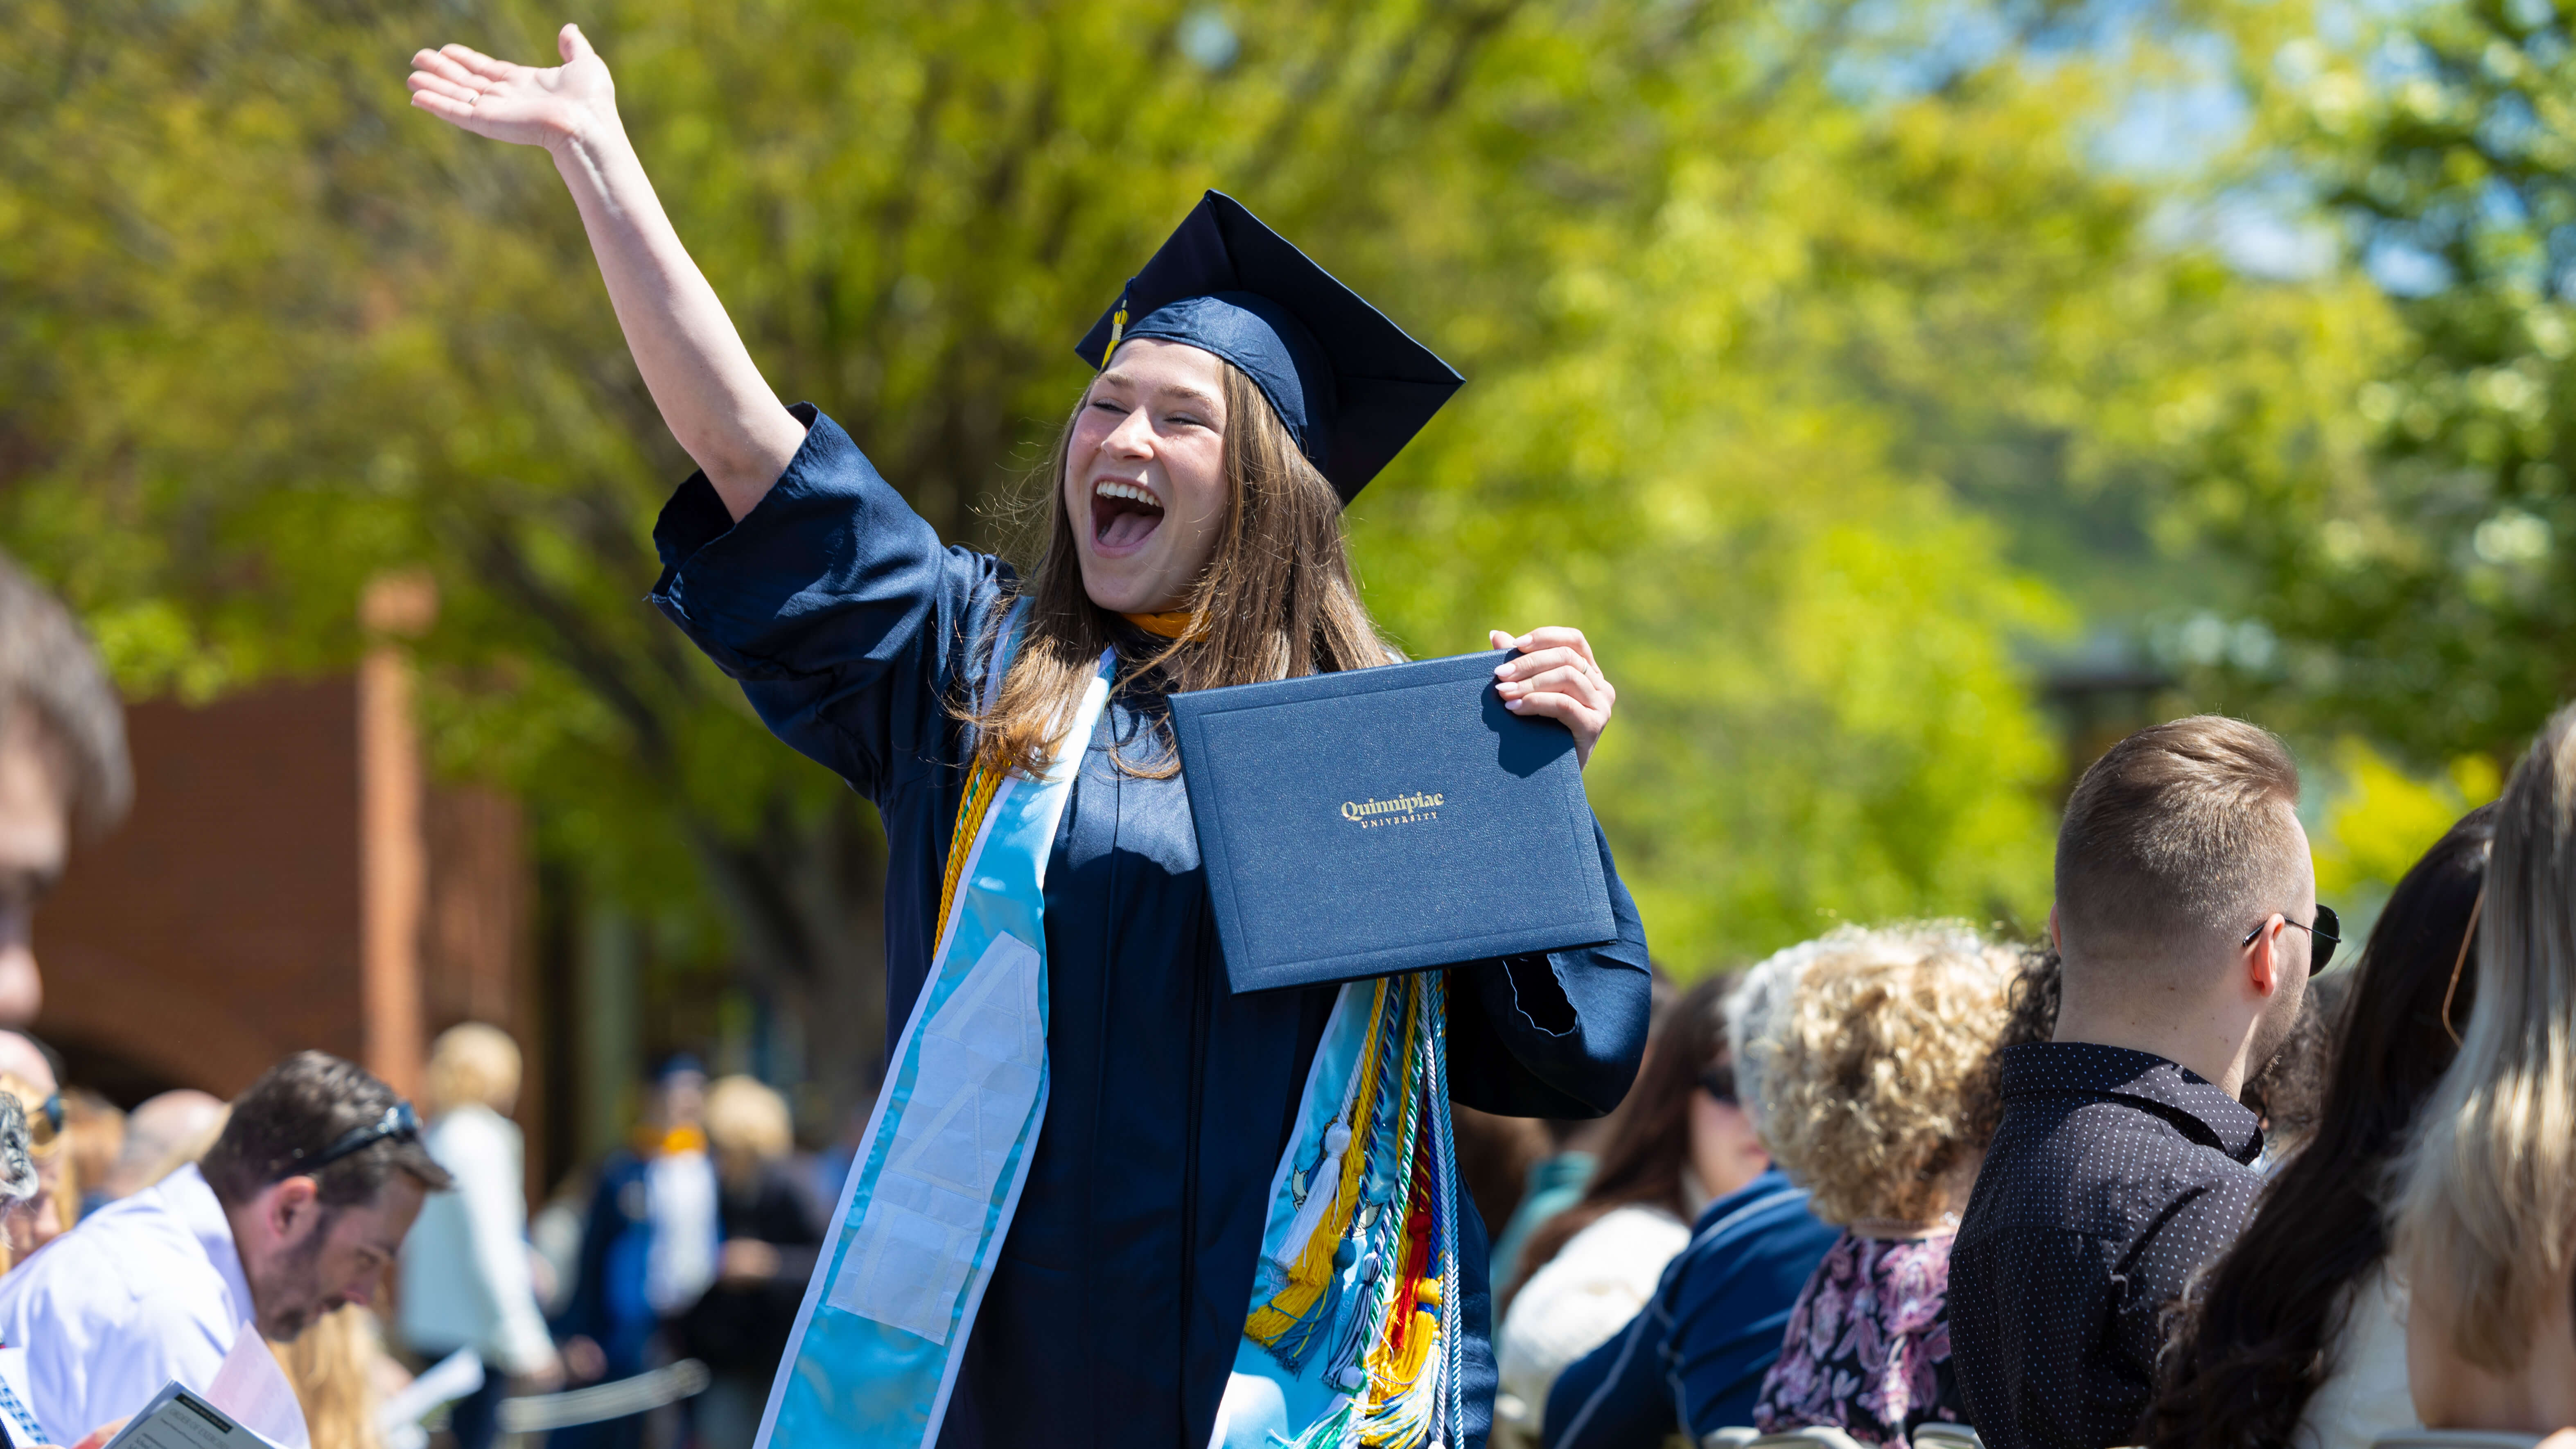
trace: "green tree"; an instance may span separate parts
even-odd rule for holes
[[[2067,618],[1961,495],[2008,449],[2034,477],[2110,476],[2150,455],[2185,347],[2137,348],[2136,327],[2187,328],[2238,302],[2198,253],[2139,244],[2155,196],[2099,172],[2070,118],[2100,110],[2116,81],[2091,63],[2023,64],[2016,45],[1927,89],[1854,88],[1840,69],[1865,49],[1842,7],[1307,1],[1267,5],[607,1],[570,7],[617,70],[623,112],[678,224],[783,392],[825,405],[948,538],[1006,542],[986,507],[1038,461],[1084,373],[1068,346],[1202,186],[1233,190],[1457,361],[1475,384],[1354,511],[1369,600],[1418,654],[1480,647],[1485,627],[1565,620],[1592,629],[1624,695],[1591,787],[1665,957],[1695,971],[1793,940],[1835,917],[1951,912],[2032,921],[2045,896],[2046,795],[2058,765],[2014,646]],[[443,38],[534,56],[559,15],[515,0],[414,11],[340,3],[0,0],[0,536],[82,604],[133,690],[205,693],[346,662],[360,645],[350,601],[380,570],[427,567],[447,602],[422,650],[439,759],[527,795],[551,861],[741,970],[808,1032],[833,1101],[864,1089],[882,1026],[877,914],[882,842],[849,792],[767,739],[734,690],[643,606],[652,515],[685,467],[648,407],[545,158],[470,142],[403,109],[403,57]]]
[[[2429,769],[2467,751],[2509,759],[2576,680],[2576,567],[2566,543],[2575,536],[2576,358],[2576,72],[2564,7],[2518,1],[2406,7],[2334,44],[2303,9],[2250,23],[2242,49],[2249,92],[2259,102],[2249,165],[2289,175],[2342,243],[2336,268],[2307,287],[2373,322],[2306,360],[2315,387],[2274,393],[2284,427],[2211,427],[2186,472],[2213,533],[2262,577],[2260,608],[2287,644],[2280,670],[2257,681],[2288,719],[2319,732],[2361,730]]]

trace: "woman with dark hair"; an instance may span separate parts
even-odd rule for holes
[[[2187,1300],[2148,1426],[2153,1449],[2358,1449],[2417,1423],[2408,1392],[2405,1287],[2389,1274],[2384,1194],[2390,1166],[2406,1145],[2409,1127],[2457,1051],[2475,992],[2475,972],[2464,970],[2494,838],[2495,806],[2463,817],[2399,882],[2373,929],[2329,1038],[2334,1042],[2321,1117],[2307,1143],[2277,1170],[2246,1230]]]
[[[764,1438],[875,1449],[1044,1444],[1469,1444],[1483,1440],[1492,1388],[1483,1230],[1457,1181],[1448,1102],[1522,1116],[1598,1116],[1625,1093],[1644,1042],[1649,980],[1642,927],[1595,828],[1617,939],[1368,981],[1232,991],[1166,701],[1172,693],[1367,668],[1400,658],[1367,613],[1348,563],[1342,512],[1463,382],[1447,365],[1230,198],[1210,192],[1071,347],[1085,372],[1050,460],[1044,551],[1030,570],[942,541],[832,420],[775,394],[662,210],[621,122],[607,63],[568,25],[553,69],[506,64],[457,45],[414,56],[414,104],[476,135],[547,148],[574,200],[643,381],[678,442],[699,465],[656,524],[658,607],[741,686],[770,728],[871,800],[885,827],[889,1042],[816,1043],[891,1060],[766,1410]],[[1565,726],[1577,765],[1589,759],[1616,699],[1579,630],[1490,635],[1498,707]],[[1518,881],[1460,882],[1457,912]]]
[[[1770,1161],[1750,1120],[1735,1099],[1722,1005],[1736,978],[1727,975],[1700,982],[1668,1011],[1654,1029],[1637,1083],[1614,1120],[1585,1191],[1575,1204],[1534,1230],[1522,1255],[1521,1286],[1507,1304],[1497,1343],[1505,1417],[1533,1436],[1557,1373],[1617,1333],[1650,1298],[1665,1266],[1689,1242],[1691,1222],[1708,1202],[1733,1194],[1759,1175]]]

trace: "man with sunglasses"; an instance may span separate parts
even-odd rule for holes
[[[2193,1273],[2228,1249],[2250,1215],[2258,1187],[2259,1120],[2237,1097],[2294,1029],[2309,976],[2329,961],[2340,932],[2332,911],[2318,905],[2294,762],[2277,739],[2244,721],[2202,715],[2143,730],[2116,745],[2088,769],[2069,798],[2058,842],[2051,934],[2062,955],[2062,1002],[2053,1039],[2005,1049],[2000,1082],[2004,1113],[1956,1238],[1948,1272],[1953,1361],[1974,1424],[1990,1449],[2096,1449],[2139,1443],[2166,1311]]]
[[[445,1190],[451,1181],[421,1144],[411,1106],[361,1067],[309,1050],[273,1067],[236,1100],[227,1125],[201,1161],[103,1209],[0,1281],[0,1343],[26,1350],[27,1407],[58,1444],[140,1410],[171,1379],[203,1392],[246,1327],[273,1341],[290,1341],[334,1307],[372,1300],[428,1192]]]

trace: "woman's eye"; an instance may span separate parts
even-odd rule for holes
[[[1096,409],[1104,410],[1116,414],[1123,414],[1126,410],[1114,403],[1106,401],[1094,401],[1090,406]]]

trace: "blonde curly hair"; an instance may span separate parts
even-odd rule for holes
[[[1763,1037],[1745,1044],[1765,1080],[1761,1136],[1781,1168],[1811,1193],[1811,1211],[1828,1222],[1847,1224],[1859,1218],[1927,1221],[1946,1207],[1946,1177],[1978,1150],[1993,1126],[1984,1101],[1994,1055],[2012,1019],[2013,986],[2022,969],[2021,955],[1956,922],[1934,922],[1882,928],[1844,927],[1813,943],[1802,979]]]

